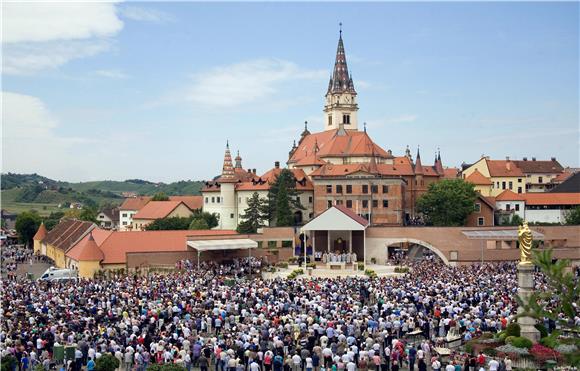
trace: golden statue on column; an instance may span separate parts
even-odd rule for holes
[[[525,265],[532,265],[532,258],[531,254],[533,238],[532,232],[529,228],[528,224],[525,220],[522,225],[519,226],[518,231],[518,237],[520,252],[520,263],[518,264]]]

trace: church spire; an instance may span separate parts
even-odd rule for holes
[[[231,155],[229,147],[229,141],[227,141],[222,170],[222,173],[218,181],[222,183],[231,183],[236,182],[234,167],[233,168]]]
[[[349,75],[344,45],[342,37],[342,23],[340,23],[339,37],[333,73],[329,85],[328,93],[340,93],[345,92],[356,93],[353,84],[351,75]]]
[[[242,169],[242,159],[240,155],[239,150],[237,151],[237,155],[235,159],[235,168],[238,169]]]
[[[415,164],[415,174],[420,175],[424,174],[423,173],[423,170],[420,155],[419,148],[418,146],[417,153]]]
[[[440,152],[439,148],[438,148],[436,156],[435,165],[435,169],[438,174],[443,175],[444,173],[443,165],[442,164]]]

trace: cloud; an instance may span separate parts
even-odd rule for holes
[[[3,60],[3,71],[8,74],[31,74],[42,70],[58,68],[71,60],[89,57],[110,50],[113,44],[112,38],[123,29],[123,22],[117,15],[116,5],[112,3],[75,3],[71,2],[53,3],[30,2],[18,3],[8,3],[4,2],[2,6]]]
[[[129,75],[118,69],[108,69],[104,70],[98,70],[93,73],[96,75],[102,77],[114,79],[126,79],[130,77]]]
[[[4,2],[2,6],[3,14],[3,43],[42,42],[57,40],[70,40],[87,39],[95,37],[111,37],[123,28],[123,23],[117,16],[115,4],[111,3],[79,3],[67,2],[63,3],[13,2]]]
[[[71,171],[83,171],[81,164],[77,163],[80,159],[77,153],[86,153],[86,145],[91,141],[80,138],[62,136],[56,132],[60,123],[41,100],[35,97],[11,92],[2,92],[3,152],[3,167],[4,171],[27,172],[43,172],[56,173],[60,175],[70,174]]]
[[[105,40],[85,41],[76,40],[72,41],[60,41],[36,43],[9,44],[4,47],[3,70],[5,74],[20,75],[28,75],[43,70],[58,68],[71,60],[93,56],[111,49],[113,44],[111,40]]]
[[[193,76],[193,85],[188,90],[186,99],[204,106],[217,108],[232,107],[260,100],[272,96],[278,92],[281,85],[290,83],[300,80],[324,80],[327,72],[323,70],[304,70],[292,62],[276,59],[258,59],[214,68],[208,71]]]
[[[153,9],[139,6],[128,5],[120,7],[119,12],[122,17],[133,20],[138,21],[160,23],[169,22],[174,21],[174,17],[170,14]]]

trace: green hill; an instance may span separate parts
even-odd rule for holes
[[[1,207],[9,211],[17,213],[25,210],[34,209],[45,215],[53,211],[58,210],[58,206],[67,207],[72,203],[79,203],[90,206],[99,207],[106,205],[118,205],[124,200],[123,192],[134,193],[138,195],[151,195],[160,192],[170,195],[199,195],[203,184],[199,181],[180,181],[168,184],[162,183],[155,183],[144,180],[134,179],[123,181],[113,181],[109,180],[73,183],[53,180],[36,174],[20,174],[8,173],[1,176]]]

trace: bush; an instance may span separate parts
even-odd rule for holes
[[[509,323],[505,331],[508,337],[510,336],[519,337],[521,336],[521,329],[519,324],[515,322]]]
[[[498,334],[498,338],[501,342],[505,343],[507,337],[507,333],[506,333],[503,331]]]
[[[527,349],[531,348],[533,344],[531,340],[527,338],[523,337],[513,337],[510,344],[518,348],[527,348]],[[507,340],[512,337],[509,337],[505,339],[507,343]]]
[[[316,263],[307,263],[306,267],[309,268],[316,268]]]
[[[10,371],[14,370],[17,366],[17,360],[14,356],[9,355],[2,358],[0,366],[2,371],[7,370],[5,371]]]
[[[377,276],[376,272],[375,271],[370,269],[366,269],[364,273],[370,278],[373,279],[371,278],[376,278]]]
[[[546,328],[543,324],[537,323],[534,327],[540,332],[541,338],[544,338],[548,336],[548,332]]]
[[[296,269],[289,274],[287,278],[290,279],[295,279],[298,275],[302,275],[304,273],[303,269]]]
[[[408,267],[403,267],[397,266],[396,268],[395,266],[394,272],[397,273],[406,273],[410,270],[409,269]]]
[[[162,369],[162,365],[153,363],[148,366],[146,370],[149,371],[161,371]]]
[[[542,337],[540,340],[540,344],[546,346],[544,347],[554,348],[558,345],[558,341],[557,336],[558,335],[554,334],[550,336]]]
[[[277,266],[280,268],[288,268],[288,263],[286,262],[280,262],[276,264],[278,265]]]
[[[170,363],[166,363],[161,366],[161,371],[184,371],[185,369],[185,368],[176,364]]]
[[[120,365],[120,364],[119,360],[115,357],[109,354],[105,354],[96,360],[96,364],[95,369],[97,371],[115,371]]]
[[[364,270],[364,263],[360,262],[359,262],[357,266],[358,270]]]

